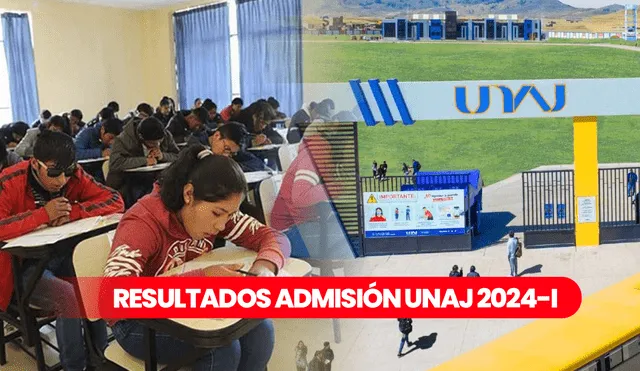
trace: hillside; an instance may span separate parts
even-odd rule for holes
[[[579,9],[565,4],[557,0],[304,0],[303,7],[304,14],[320,16],[327,15],[331,16],[340,15],[363,17],[363,16],[390,17],[398,15],[406,15],[414,13],[428,13],[436,10],[440,12],[445,8],[456,10],[461,15],[516,14],[533,17],[550,17],[573,16],[586,17],[596,15],[614,13],[622,9],[618,4],[597,9]]]

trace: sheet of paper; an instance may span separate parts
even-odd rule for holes
[[[102,221],[102,217],[94,217],[76,221],[62,226],[39,229],[26,235],[11,240],[2,248],[5,249],[15,247],[35,247],[54,243],[66,238],[89,231]]]
[[[265,171],[259,171],[257,172],[252,172],[244,173],[247,183],[256,183],[269,178],[272,176],[269,172]]]

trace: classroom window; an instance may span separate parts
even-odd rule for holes
[[[13,121],[11,106],[10,88],[8,75],[8,71],[5,54],[4,48],[3,37],[2,32],[0,32],[0,126]]]

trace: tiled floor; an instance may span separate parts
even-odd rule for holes
[[[335,356],[332,371],[352,370],[417,371],[427,370],[460,354],[499,337],[526,324],[528,320],[415,320],[412,339],[422,337],[426,344],[435,337],[433,345],[428,349],[415,351],[399,360],[396,355],[400,339],[396,320],[340,320],[341,338],[339,344],[335,341],[332,320],[276,320],[276,347],[269,369],[277,371],[295,371],[295,347],[301,339],[308,347],[309,361],[316,350],[321,349],[324,341],[330,341]],[[519,262],[521,271],[531,267],[537,268],[532,275],[565,276],[572,278],[579,284],[585,296],[597,291],[637,273],[640,262],[640,244],[635,243],[586,248],[569,248],[526,250]],[[350,271],[352,275],[369,276],[401,275],[406,276],[445,276],[454,264],[464,267],[467,273],[469,265],[475,265],[480,274],[486,276],[506,276],[509,272],[504,240],[496,244],[470,252],[378,257],[358,259]],[[482,231],[521,226],[521,194],[519,177],[514,177],[485,189],[484,213],[509,212],[513,214],[508,225],[500,224],[493,225],[485,223]],[[34,363],[20,351],[11,346],[8,352],[9,364],[0,367],[0,371],[22,371],[35,369]]]

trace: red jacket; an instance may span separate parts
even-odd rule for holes
[[[31,169],[29,161],[24,161],[11,167],[4,169],[0,174],[0,241],[5,241],[29,233],[50,221],[44,206],[36,210],[35,200],[28,182],[28,173]],[[115,191],[97,182],[79,166],[75,173],[67,183],[65,196],[69,201],[74,202],[70,216],[71,221],[89,217],[107,215],[124,211],[124,204],[120,195]],[[6,310],[11,298],[13,290],[13,280],[11,260],[11,254],[4,252],[0,252],[0,310]]]
[[[215,235],[203,240],[193,240],[173,213],[165,207],[156,188],[153,193],[143,198],[127,211],[119,224],[113,241],[111,253],[106,265],[104,275],[108,277],[137,276],[155,277],[213,250]],[[228,222],[221,236],[237,245],[258,252],[257,259],[271,261],[281,270],[290,254],[290,244],[288,238],[281,233],[263,225],[251,216],[237,212]],[[202,272],[191,272],[192,276]]]
[[[232,115],[232,105],[230,105],[226,107],[220,112],[220,115],[225,122],[227,122],[231,119]]]
[[[319,136],[313,136],[306,137],[300,142],[298,154],[285,174],[277,197],[271,213],[271,224],[273,228],[283,231],[293,226],[318,219],[319,215],[315,206],[322,202],[327,202],[331,200],[331,195],[326,188],[324,182],[330,181],[333,174],[322,174],[316,165],[313,157],[326,158],[331,154],[329,144]]]

